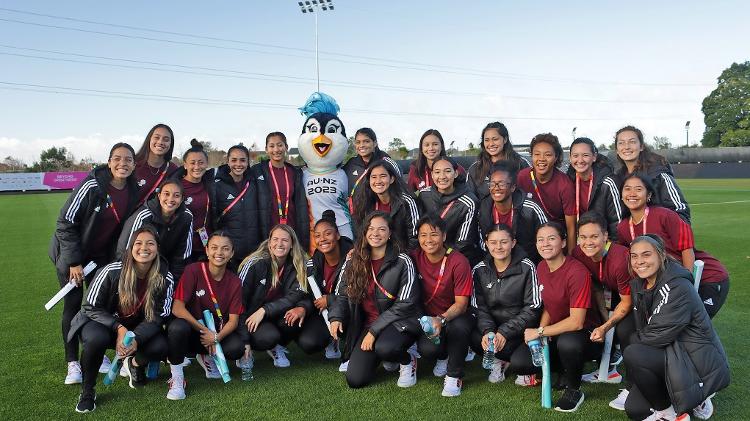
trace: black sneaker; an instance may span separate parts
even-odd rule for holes
[[[582,391],[575,389],[567,388],[560,399],[557,402],[554,409],[561,412],[573,412],[577,410],[584,400],[584,395]]]
[[[75,411],[79,413],[84,413],[93,412],[96,407],[95,400],[96,402],[96,396],[94,392],[88,393],[81,393],[79,396],[79,400],[76,406]]]
[[[134,360],[134,356],[132,356],[125,359],[125,366],[129,375],[129,386],[134,389],[142,386],[145,384],[146,375],[145,377],[145,367],[140,366],[136,366],[133,364]]]

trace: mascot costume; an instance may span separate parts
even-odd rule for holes
[[[348,202],[348,181],[346,173],[340,167],[348,148],[348,141],[343,123],[338,118],[339,107],[334,99],[323,93],[315,92],[300,110],[306,117],[298,143],[299,152],[306,165],[303,169],[303,184],[313,220],[311,226],[322,217],[323,211],[329,209],[335,211],[339,234],[354,240]]]

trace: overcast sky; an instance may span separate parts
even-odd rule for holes
[[[552,1],[518,2],[394,1],[386,2],[334,0],[335,10],[319,13],[321,90],[335,97],[341,108],[340,116],[350,135],[363,125],[374,128],[383,147],[395,136],[414,148],[425,129],[436,128],[459,148],[478,140],[485,124],[496,119],[508,125],[513,143],[527,144],[536,133],[552,132],[568,145],[575,126],[578,136],[589,136],[597,143],[610,143],[615,130],[629,123],[641,127],[647,137],[666,136],[675,144],[685,144],[685,121],[690,120],[690,142],[699,142],[704,128],[700,102],[715,88],[717,76],[730,64],[750,60],[749,2],[745,1]],[[193,136],[224,148],[241,141],[262,146],[267,132],[283,130],[294,147],[304,121],[297,109],[315,89],[314,16],[301,13],[296,1],[124,1],[0,1],[0,99],[0,157],[11,155],[31,164],[46,147],[65,146],[76,156],[104,160],[111,144],[125,139],[137,149],[150,126],[162,121],[175,130],[177,152],[186,149]]]

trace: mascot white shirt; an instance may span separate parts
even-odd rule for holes
[[[298,140],[298,147],[300,155],[307,165],[303,169],[303,184],[314,223],[321,219],[323,211],[330,209],[334,211],[340,235],[353,239],[351,217],[348,206],[348,177],[340,166],[344,159],[348,148],[348,142],[343,124],[337,116],[339,108],[334,99],[325,94],[317,92],[310,97],[305,105],[300,109],[307,117]]]

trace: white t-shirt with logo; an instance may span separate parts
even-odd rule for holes
[[[325,210],[330,209],[334,211],[340,235],[354,239],[351,224],[351,217],[348,205],[348,179],[346,174],[343,169],[337,169],[329,173],[321,174],[315,174],[310,171],[308,167],[304,167],[302,180],[305,193],[309,203],[310,209],[314,219],[314,223],[322,218],[322,214]]]

